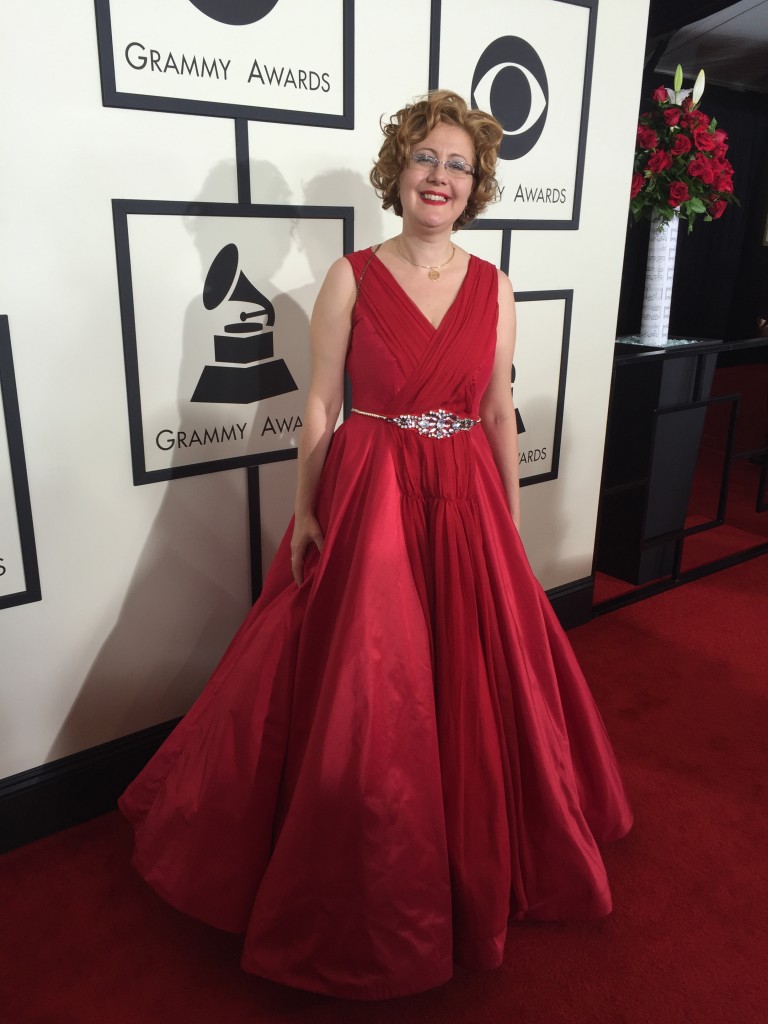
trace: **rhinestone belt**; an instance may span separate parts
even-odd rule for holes
[[[460,431],[467,431],[481,422],[477,420],[467,417],[461,417],[454,413],[441,409],[419,414],[405,414],[394,417],[390,417],[383,415],[352,408],[353,413],[379,419],[394,424],[402,429],[416,429],[420,435],[436,439],[450,437]]]

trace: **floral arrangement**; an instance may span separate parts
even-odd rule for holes
[[[728,135],[697,107],[704,89],[704,71],[700,71],[693,90],[682,89],[682,67],[677,65],[673,90],[660,85],[652,94],[652,107],[639,118],[629,207],[636,221],[658,214],[661,228],[676,215],[687,219],[689,232],[700,215],[707,221],[719,219],[729,204],[738,202],[733,192],[733,168],[726,156]]]

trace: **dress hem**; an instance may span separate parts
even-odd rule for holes
[[[382,983],[368,985],[360,988],[349,985],[324,985],[320,982],[314,983],[269,969],[249,960],[248,964],[241,962],[242,970],[273,983],[334,998],[367,1002],[381,1000],[408,997],[440,987],[450,981],[454,974],[454,966],[452,962],[448,968],[434,974],[431,978],[425,978],[423,974],[411,981],[396,985]]]

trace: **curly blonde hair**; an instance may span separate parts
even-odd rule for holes
[[[472,221],[496,198],[497,184],[494,174],[498,152],[503,136],[501,125],[494,117],[482,111],[470,108],[460,96],[448,90],[433,90],[421,99],[407,105],[391,117],[388,123],[381,124],[385,139],[370,175],[370,181],[382,201],[383,209],[393,209],[398,216],[402,216],[403,210],[399,195],[399,177],[409,162],[412,151],[440,122],[462,128],[470,137],[473,145],[475,170],[473,187],[466,208],[453,225],[454,232]]]

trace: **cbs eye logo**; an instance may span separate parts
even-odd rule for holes
[[[252,24],[264,18],[276,5],[279,0],[190,0],[194,7],[213,20],[230,25],[243,25]]]
[[[503,36],[490,43],[479,59],[472,80],[471,102],[474,107],[490,112],[501,123],[504,133],[499,153],[501,160],[514,160],[525,156],[537,143],[543,131],[547,116],[549,96],[548,83],[544,66],[536,50],[521,37]]]

